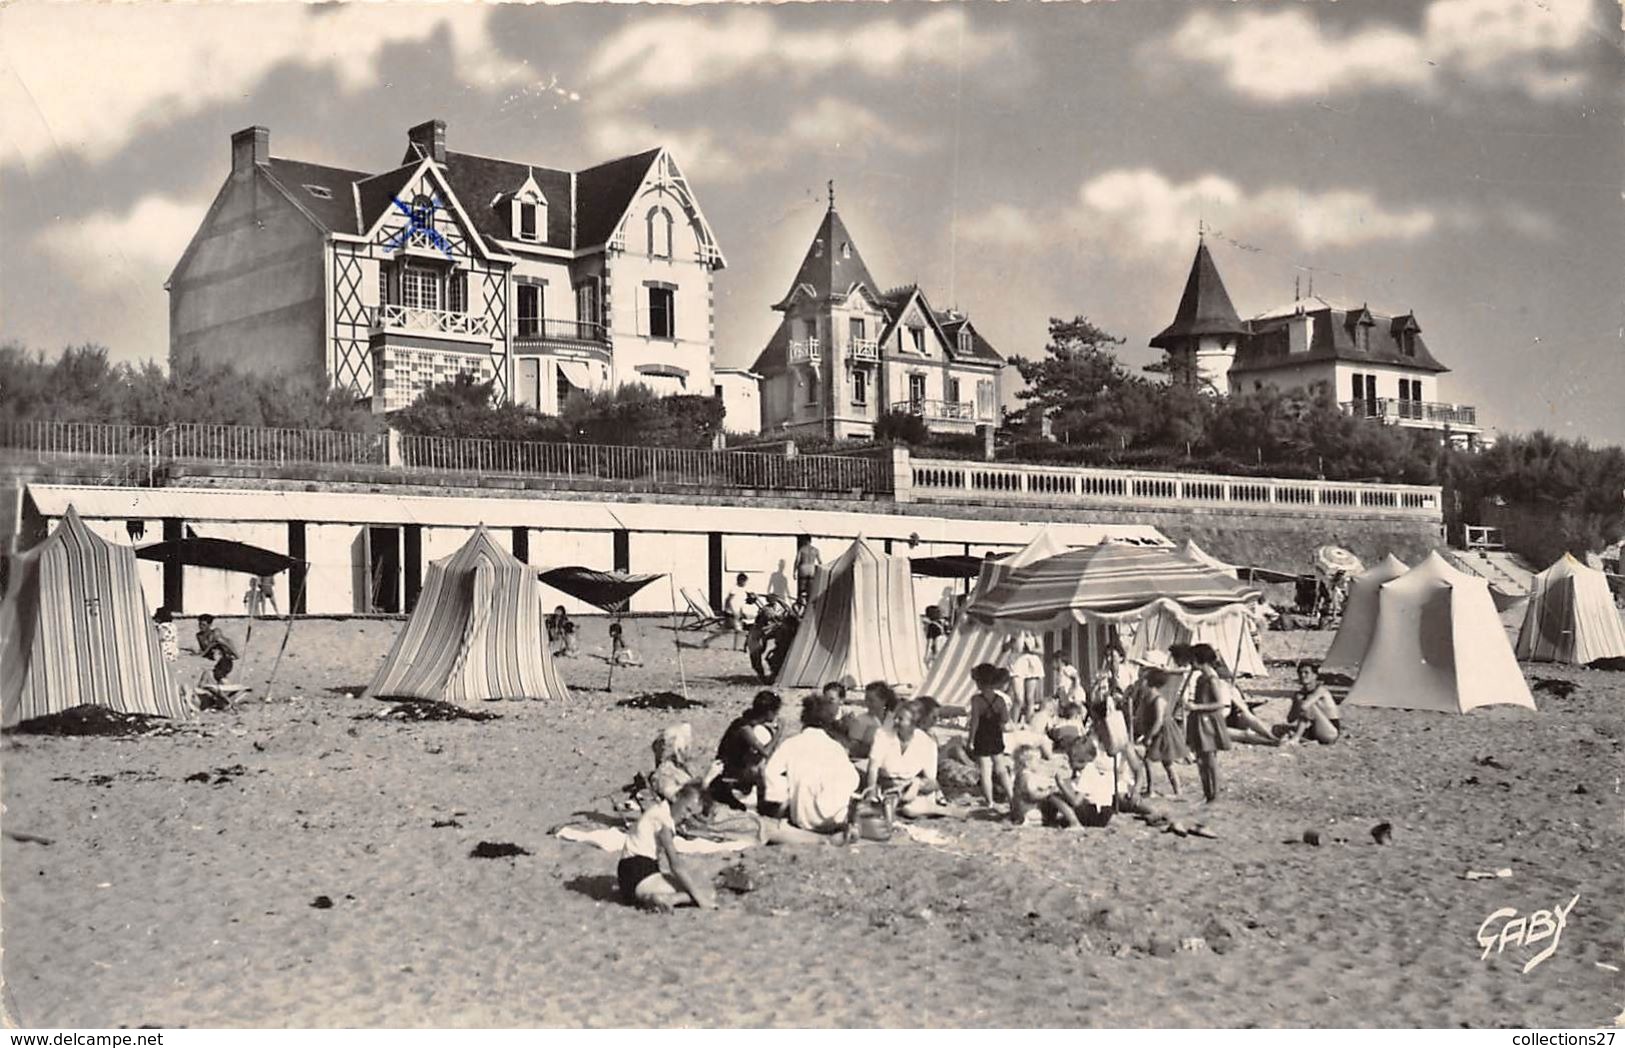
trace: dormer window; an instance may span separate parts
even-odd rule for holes
[[[302,186],[310,195],[318,199],[325,200],[331,200],[333,197],[332,191],[325,186],[310,184],[306,184]]]
[[[814,258],[823,258],[824,244],[821,238],[814,240]]]
[[[958,350],[963,355],[969,355],[972,351],[973,344],[971,332],[968,325],[960,329],[957,337],[958,343]]]
[[[534,243],[544,243],[547,239],[547,202],[533,186],[528,186],[510,201],[510,218],[512,233],[516,239]]]
[[[646,214],[646,225],[648,252],[651,258],[672,258],[673,220],[671,214],[663,207],[656,206]]]
[[[851,259],[851,250],[849,242],[842,242],[841,247],[841,257],[846,260]]]

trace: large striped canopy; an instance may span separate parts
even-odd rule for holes
[[[567,699],[568,691],[552,659],[545,630],[540,583],[534,570],[516,559],[481,527],[458,551],[428,565],[424,585],[413,612],[366,693],[371,697],[429,699],[463,704],[494,699]]]
[[[1006,631],[962,616],[928,670],[920,691],[944,705],[963,706],[968,704],[974,689],[969,677],[970,672],[977,664],[998,662]],[[1012,555],[999,559],[984,559],[976,586],[966,603],[967,609],[979,604],[998,582],[1016,569],[1058,555],[1068,549],[1046,528],[1026,546]]]
[[[161,652],[142,588],[134,549],[105,541],[88,530],[70,505],[55,531],[41,545],[12,559],[9,586],[0,607],[0,720],[5,727],[81,705],[101,705],[120,712],[187,718],[192,712]]]
[[[967,606],[968,617],[992,625],[1057,628],[1071,620],[1119,622],[1139,618],[1159,608],[1187,621],[1225,611],[1229,606],[1260,597],[1260,590],[1169,549],[1113,544],[1105,544],[1073,550],[1021,568],[1005,576],[974,607]]]
[[[1521,659],[1570,663],[1582,666],[1604,658],[1625,658],[1625,630],[1604,574],[1566,553],[1555,563],[1535,577],[1516,644],[1516,656]]]
[[[879,553],[860,535],[843,555],[816,575],[807,608],[776,682],[782,687],[818,687],[830,681],[846,680],[861,685],[876,680],[918,688],[925,676],[922,631],[908,558]]]

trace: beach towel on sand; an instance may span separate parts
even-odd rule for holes
[[[557,831],[557,836],[563,840],[589,844],[607,852],[619,852],[625,844],[626,836],[624,830],[611,827],[564,826]],[[717,841],[694,839],[677,836],[675,840],[676,851],[683,854],[716,854],[740,851],[754,846],[758,841],[751,839]]]

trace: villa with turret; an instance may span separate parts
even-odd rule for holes
[[[917,284],[880,290],[835,206],[832,186],[829,205],[785,297],[773,307],[784,318],[750,370],[761,376],[762,431],[839,438],[872,437],[878,420],[891,411],[918,416],[932,432],[971,432],[1000,423],[1002,359],[962,312],[935,309]]]
[[[1173,380],[1223,395],[1260,390],[1267,386],[1282,389],[1321,387],[1332,391],[1345,412],[1410,428],[1434,430],[1450,442],[1474,444],[1482,432],[1473,407],[1442,402],[1441,376],[1450,371],[1429,351],[1414,313],[1392,315],[1374,312],[1368,305],[1338,306],[1311,294],[1243,321],[1235,309],[1205,242],[1200,242],[1173,321],[1149,341],[1151,346],[1165,351],[1162,365]]]

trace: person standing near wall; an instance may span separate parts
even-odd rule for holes
[[[821,554],[809,538],[799,546],[795,558],[795,567],[797,587],[797,599],[802,602],[809,599],[814,579],[821,564]]]

